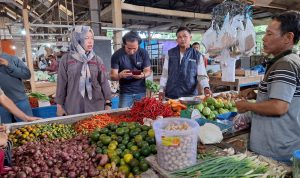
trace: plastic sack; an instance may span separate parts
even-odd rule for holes
[[[221,47],[222,49],[227,48],[236,44],[236,39],[237,31],[236,26],[238,26],[237,22],[236,24],[238,18],[236,17],[235,17],[230,20],[229,15],[229,13],[228,13],[225,18],[224,22],[219,35],[218,38],[219,39],[217,45]]]
[[[220,58],[221,56],[222,60],[220,60],[222,75],[221,81],[234,82],[235,80],[235,64],[237,59],[236,58],[232,58],[229,53],[229,49],[224,49],[222,52]]]
[[[233,119],[233,124],[234,122],[233,126],[234,132],[246,129],[250,127],[251,119],[248,114],[249,113],[246,113],[242,114],[237,114]]]
[[[209,55],[215,56],[219,55],[222,49],[215,45],[215,44],[217,40],[217,30],[216,32],[213,28],[214,24],[214,21],[212,21],[212,24],[210,28],[204,33],[202,43],[206,49],[206,52],[209,53],[211,54]]]
[[[244,54],[249,55],[255,50],[256,43],[255,42],[256,37],[255,34],[255,30],[253,25],[250,19],[251,18],[247,18],[246,23],[244,34],[245,51]]]

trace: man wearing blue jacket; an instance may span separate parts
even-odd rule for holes
[[[181,27],[176,31],[177,41],[178,45],[175,47],[169,50],[164,62],[162,74],[160,81],[160,100],[164,94],[167,98],[176,99],[180,97],[185,97],[198,95],[198,90],[197,88],[199,83],[203,90],[205,95],[210,95],[211,91],[209,87],[208,77],[206,71],[202,54],[195,49],[191,47],[190,43],[192,38],[190,30],[186,27]]]
[[[32,112],[28,99],[27,95],[25,94],[25,90],[24,86],[23,81],[24,80],[30,79],[31,75],[30,71],[24,63],[15,56],[13,56],[6,54],[1,54],[0,57],[0,87],[3,91],[17,106],[17,107],[27,115],[32,116]],[[15,117],[9,112],[4,108],[0,106],[0,110],[1,122],[4,123],[9,123],[23,121],[19,118]]]

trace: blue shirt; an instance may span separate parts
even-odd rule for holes
[[[111,62],[111,68],[114,69],[118,69],[119,73],[124,70],[128,69],[129,70],[139,70],[143,71],[143,69],[148,67],[151,65],[150,60],[148,53],[145,49],[139,48],[135,54],[130,56],[126,53],[124,48],[122,48],[118,50],[112,55]],[[146,92],[145,79],[135,79],[131,77],[127,77],[129,78],[124,78],[120,79],[119,83],[120,85],[120,94],[125,94],[123,93],[130,94],[142,93]]]
[[[22,100],[27,99],[27,97],[25,93],[25,89],[23,84],[23,80],[27,80],[30,79],[31,75],[30,71],[24,63],[15,56],[13,56],[6,54],[1,54],[0,57],[8,61],[9,65],[8,66],[0,65],[0,86],[7,97],[8,97],[15,102],[21,101]]]

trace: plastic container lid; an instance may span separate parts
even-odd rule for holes
[[[299,159],[300,161],[300,150],[298,150],[294,151],[294,155],[293,153],[294,158]]]

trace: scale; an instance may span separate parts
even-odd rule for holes
[[[187,109],[183,110],[181,110],[180,115],[180,117],[185,118],[194,119],[198,119],[202,117],[200,111],[197,109],[195,109],[195,106],[200,103],[201,103],[201,99],[198,97],[182,97],[178,99],[180,100],[179,101],[187,106]]]

